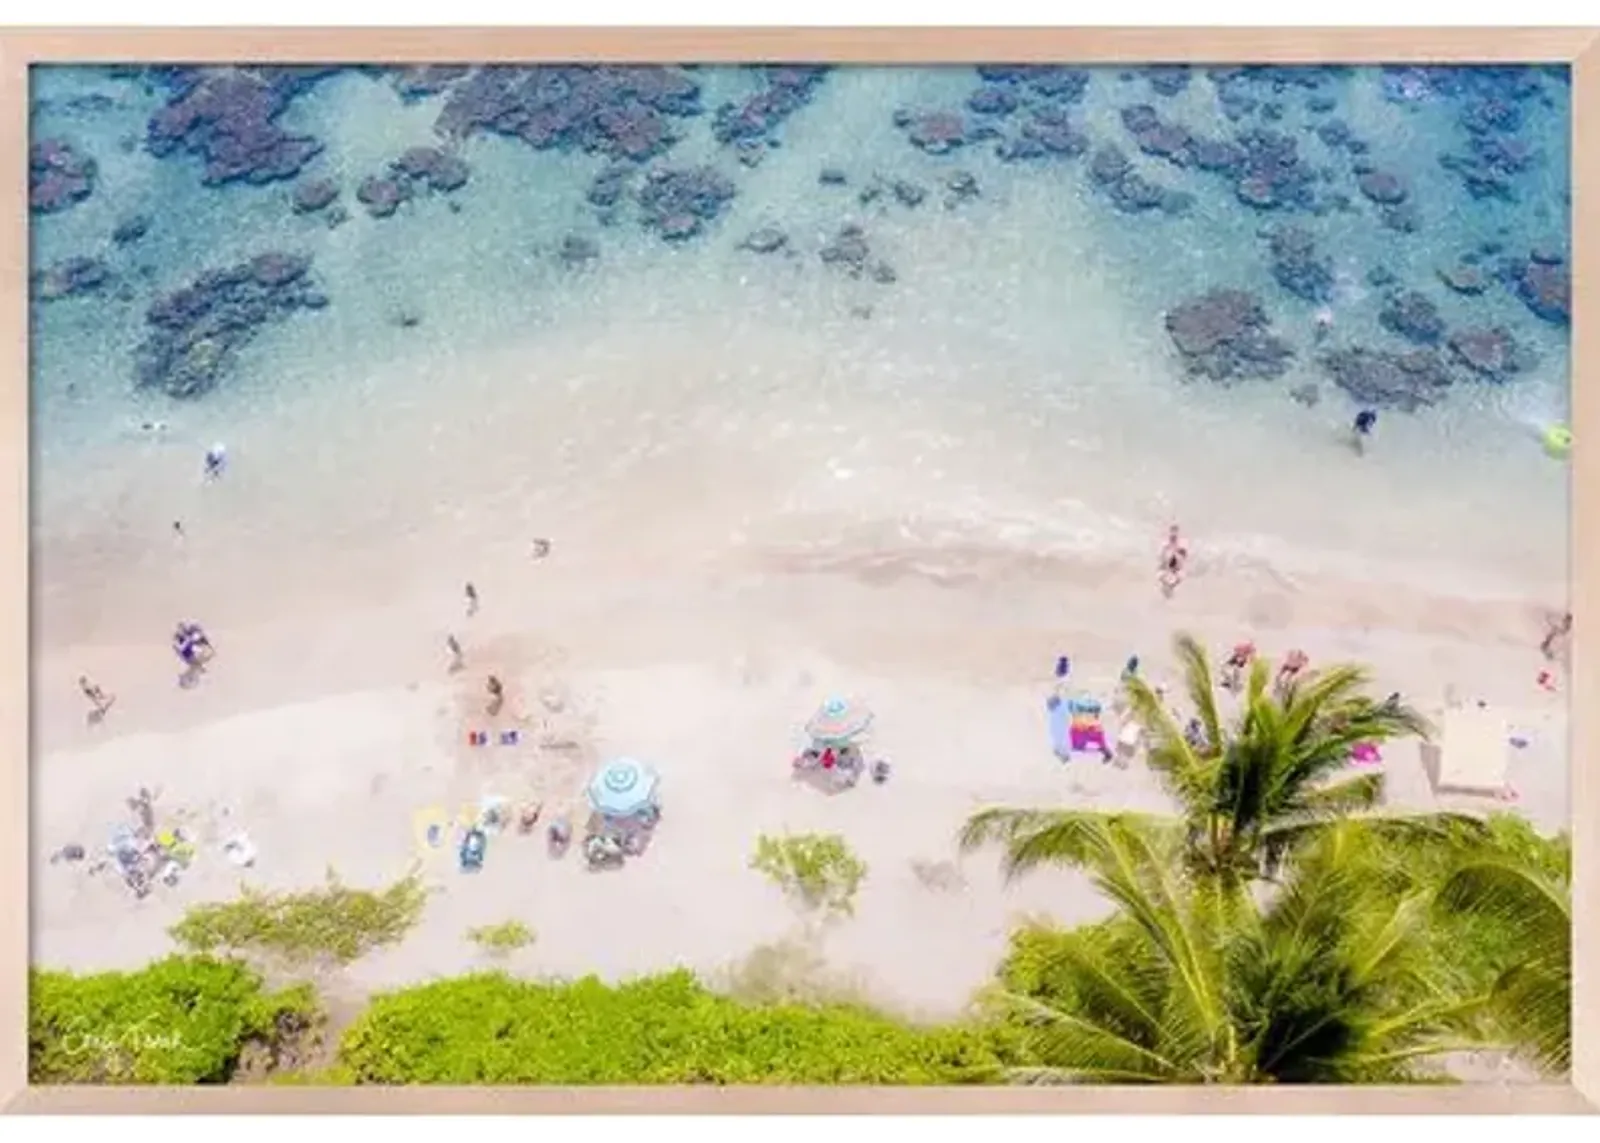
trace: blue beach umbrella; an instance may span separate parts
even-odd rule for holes
[[[657,808],[658,775],[651,767],[629,758],[618,758],[609,762],[599,770],[589,784],[586,791],[589,803],[595,812],[605,817],[615,819],[635,817]]]
[[[805,728],[808,735],[817,743],[840,745],[847,744],[862,735],[870,726],[873,720],[873,712],[862,704],[847,699],[835,697],[826,700],[807,723]]]

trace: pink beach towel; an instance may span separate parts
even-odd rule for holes
[[[1381,753],[1376,744],[1368,742],[1355,744],[1350,753],[1350,761],[1357,765],[1372,765],[1381,763],[1382,759]]]

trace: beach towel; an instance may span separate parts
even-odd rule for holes
[[[1046,703],[1049,741],[1053,753],[1062,761],[1069,761],[1071,754],[1070,735],[1071,715],[1066,703],[1059,696],[1051,696]]]
[[[1071,716],[1069,738],[1072,751],[1107,753],[1106,735],[1101,719],[1102,707],[1098,700],[1087,698],[1076,698],[1068,701]]]
[[[1046,703],[1051,745],[1054,752],[1062,761],[1068,761],[1074,753],[1108,754],[1107,738],[1102,721],[1102,705],[1098,700],[1084,696],[1063,699],[1053,695]]]
[[[441,850],[448,839],[451,823],[449,817],[441,807],[427,807],[414,812],[413,823],[417,852],[423,856],[430,856]]]

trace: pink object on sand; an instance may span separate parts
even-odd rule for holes
[[[1097,726],[1072,726],[1069,732],[1071,747],[1074,752],[1086,752],[1099,751],[1104,752],[1107,748],[1103,730]]]
[[[1375,743],[1363,742],[1355,745],[1350,752],[1350,759],[1354,764],[1367,765],[1376,764],[1382,761],[1381,753]]]

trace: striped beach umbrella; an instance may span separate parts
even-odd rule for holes
[[[834,697],[826,700],[806,724],[806,732],[816,742],[826,744],[847,744],[865,733],[873,721],[873,712],[863,704],[844,698]]]

